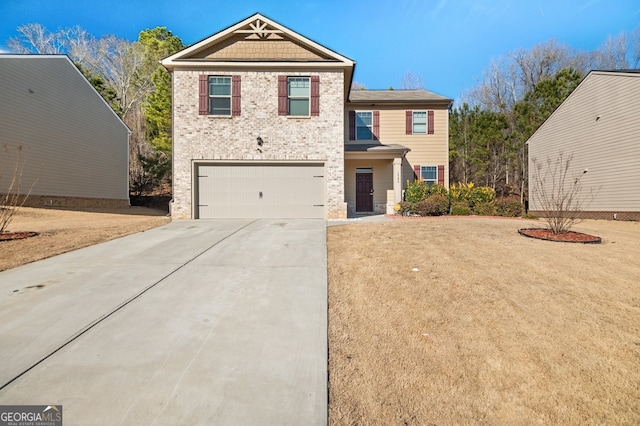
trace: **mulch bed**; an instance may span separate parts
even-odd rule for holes
[[[559,234],[555,234],[550,229],[542,228],[525,228],[517,230],[522,236],[550,241],[575,243],[592,244],[597,244],[601,243],[601,238],[596,236],[573,231],[569,231]]]
[[[2,232],[4,233],[0,233],[0,241],[6,241],[17,240],[32,237],[38,235],[38,233],[36,232]]]

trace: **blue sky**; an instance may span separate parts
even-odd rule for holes
[[[427,89],[457,100],[463,92],[477,85],[483,71],[493,59],[519,48],[526,49],[552,38],[577,49],[592,50],[601,46],[608,37],[635,30],[640,24],[640,2],[636,0],[327,0],[271,0],[193,1],[105,0],[101,2],[82,0],[0,0],[0,50],[6,50],[6,40],[17,35],[16,28],[21,24],[40,23],[50,31],[79,25],[98,38],[107,33],[134,41],[142,30],[164,25],[188,46],[258,12],[323,45],[357,62],[355,79],[370,89],[385,89],[390,86],[399,87],[402,77],[409,71],[421,76]]]

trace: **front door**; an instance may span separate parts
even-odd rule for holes
[[[373,212],[373,173],[356,173],[356,212]]]

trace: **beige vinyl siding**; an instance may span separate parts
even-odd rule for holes
[[[0,103],[0,141],[14,147],[21,144],[26,162],[22,178],[23,192],[35,181],[32,195],[113,199],[128,199],[128,129],[80,73],[66,56],[44,57],[26,56],[20,58],[13,56],[0,59],[0,92],[2,96]],[[0,179],[0,193],[6,186],[7,175]]]
[[[356,168],[373,168],[373,185],[374,191],[373,200],[374,206],[379,205],[386,204],[387,200],[387,190],[393,190],[393,164],[391,160],[349,160],[345,162],[345,200],[349,206],[355,206],[356,196],[356,189],[355,180]]]
[[[595,198],[584,210],[596,212],[601,211],[640,212],[640,193],[637,189],[637,184],[640,180],[640,111],[640,74],[606,73],[592,72],[529,140],[530,188],[533,181],[533,158],[545,164],[548,157],[554,162],[562,151],[565,159],[573,155],[569,177],[581,176],[583,191],[594,190]],[[530,192],[530,207],[533,211],[539,208],[535,194]]]
[[[350,109],[358,111],[380,111],[380,123],[379,142],[383,144],[399,144],[412,150],[406,156],[406,160],[403,175],[405,179],[412,179],[412,165],[430,165],[434,166],[445,165],[445,185],[449,186],[448,141],[448,109],[444,108],[405,106],[373,106],[369,109],[360,107]],[[406,118],[405,114],[406,110],[417,111],[434,110],[434,134],[406,134]],[[345,126],[346,144],[373,141],[348,141],[349,133],[348,111],[346,111]]]

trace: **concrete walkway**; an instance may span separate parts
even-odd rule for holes
[[[103,424],[142,425],[151,424],[318,425],[327,423],[327,310],[326,223],[322,220],[175,221],[165,226],[0,273],[0,404],[62,404],[65,424]]]

